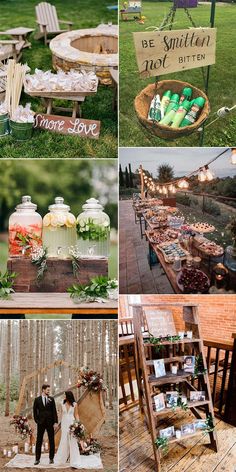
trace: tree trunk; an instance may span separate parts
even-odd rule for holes
[[[10,389],[11,369],[11,322],[12,321],[8,320],[7,325],[7,343],[6,362],[6,372],[5,376],[6,380],[6,392],[5,411],[5,417],[9,416],[10,412]]]

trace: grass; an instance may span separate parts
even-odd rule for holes
[[[145,31],[149,27],[159,25],[170,8],[171,3],[153,2],[143,1],[143,14],[146,18],[144,26],[134,21],[120,21],[120,126],[119,130],[121,146],[199,146],[199,134],[194,134],[190,136],[173,141],[161,139],[152,135],[142,127],[136,116],[133,103],[137,94],[150,83],[154,82],[155,78],[147,79],[140,79],[136,60],[132,32]],[[215,25],[217,29],[216,64],[211,67],[208,97],[210,101],[211,111],[209,122],[213,119],[215,112],[223,106],[232,107],[235,103],[236,62],[232,60],[236,53],[236,31],[235,26],[236,4],[218,4],[216,9]],[[204,146],[230,146],[235,144],[236,110],[224,119],[217,122],[205,130]],[[204,90],[201,69],[193,69],[187,71],[161,76],[161,79],[169,78],[187,81]],[[198,26],[209,26],[210,5],[199,5],[197,9],[191,9],[192,17]],[[183,10],[179,9],[176,14],[175,29],[189,28],[190,24]]]
[[[88,97],[82,107],[82,118],[101,120],[101,131],[100,138],[96,140],[54,134],[49,132],[36,130],[31,140],[24,143],[14,142],[11,137],[5,137],[0,139],[0,155],[4,158],[16,158],[20,157],[29,158],[68,158],[85,157],[112,158],[117,157],[117,114],[112,108],[114,89],[110,87],[100,86],[95,97]],[[63,20],[70,20],[74,22],[73,29],[93,28],[102,22],[107,23],[109,19],[113,24],[117,24],[117,12],[106,8],[109,4],[114,4],[114,0],[100,0],[96,2],[92,0],[53,0],[53,4],[56,6],[59,18]],[[0,31],[18,26],[36,28],[35,17],[35,6],[40,0],[20,0],[1,0]],[[21,62],[27,62],[33,72],[36,67],[45,70],[52,69],[51,53],[49,47],[45,47],[42,41],[35,41],[32,33],[30,40],[33,48],[24,50]],[[37,112],[45,112],[40,99],[29,97],[22,93],[22,103],[31,102],[33,110]],[[65,105],[69,102],[57,101],[59,105]]]

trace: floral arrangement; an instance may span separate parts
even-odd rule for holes
[[[34,249],[31,254],[31,262],[38,267],[37,276],[37,282],[39,283],[42,279],[44,275],[45,271],[47,271],[47,248],[41,247]]]
[[[0,271],[0,298],[3,299],[9,299],[11,294],[14,293],[13,284],[15,279],[17,275],[16,273],[11,273],[7,271],[5,273],[1,273]]]
[[[78,285],[74,284],[73,286],[68,288],[68,292],[72,298],[78,301],[88,302],[101,301],[106,301],[109,296],[108,290],[112,289],[116,289],[118,287],[118,283],[116,279],[109,280],[108,277],[102,276],[98,276],[91,279],[90,283],[87,285]]]
[[[77,386],[78,388],[83,387],[87,388],[88,390],[97,392],[100,391],[106,391],[106,387],[104,386],[104,382],[100,374],[87,367],[82,367],[79,372],[79,378]]]
[[[95,454],[100,452],[102,448],[101,445],[98,440],[93,438],[90,438],[85,440],[87,441],[82,444],[79,444],[80,448],[80,453],[84,455],[88,455]]]
[[[77,421],[75,420],[72,425],[70,425],[69,429],[69,433],[74,437],[79,440],[84,439],[85,437],[85,428],[83,424],[79,421]]]
[[[15,427],[15,431],[20,435],[22,439],[26,439],[28,435],[30,437],[31,437],[33,433],[33,432],[29,425],[27,417],[14,415],[12,420],[10,421],[10,425],[14,425]]]
[[[106,241],[108,239],[110,228],[109,222],[107,221],[102,222],[104,223],[99,224],[94,222],[92,218],[88,218],[87,220],[83,220],[81,219],[77,224],[77,232],[80,238],[84,240],[102,241]]]

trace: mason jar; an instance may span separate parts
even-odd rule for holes
[[[60,197],[55,197],[55,203],[49,206],[49,213],[46,214],[43,219],[43,244],[47,249],[48,257],[52,257],[60,259],[66,258],[70,257],[70,249],[73,245],[74,248],[76,244],[76,219],[74,215],[70,212],[70,207],[64,203],[64,198]]]
[[[103,211],[103,207],[96,198],[89,198],[82,207],[83,211],[77,218],[77,242],[78,250],[82,257],[103,257],[107,258],[109,255],[110,229],[110,217]]]
[[[9,257],[29,257],[32,251],[42,246],[42,218],[39,213],[36,212],[37,208],[37,205],[31,202],[31,196],[22,196],[22,202],[16,206],[15,211],[9,218]]]

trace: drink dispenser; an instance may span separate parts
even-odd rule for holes
[[[82,207],[83,211],[77,218],[77,240],[78,250],[84,258],[88,256],[93,257],[108,257],[109,253],[110,225],[110,218],[103,210],[103,206],[95,198],[89,198]]]
[[[43,245],[47,248],[48,252],[48,257],[65,258],[69,257],[69,253],[70,247],[76,245],[76,219],[74,215],[70,211],[70,207],[64,203],[64,199],[61,197],[55,197],[55,203],[49,206],[49,213],[46,214],[43,219]]]
[[[31,202],[31,196],[22,196],[22,202],[16,206],[15,211],[10,217],[9,222],[9,257],[21,257],[30,256],[32,251],[33,250],[41,246],[42,246],[42,219],[40,215],[36,212],[37,205]]]

